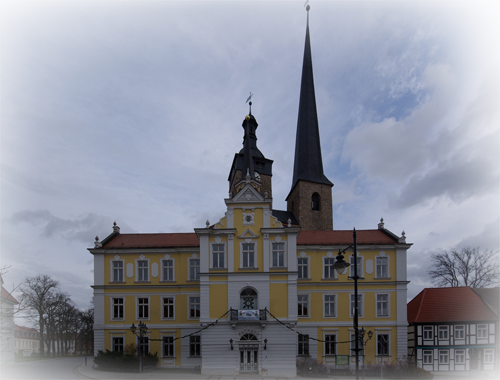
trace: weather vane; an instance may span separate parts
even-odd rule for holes
[[[253,95],[251,92],[250,93],[246,101],[246,103],[249,103],[249,115],[251,115],[251,106],[252,104],[251,99]]]

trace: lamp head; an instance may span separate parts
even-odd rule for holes
[[[133,323],[131,327],[130,328],[131,332],[135,334],[137,328],[136,327],[134,323]]]
[[[330,266],[335,269],[336,269],[339,274],[340,274],[344,273],[345,269],[350,266],[350,263],[346,262],[344,259],[344,258],[339,249],[339,253],[334,264]]]
[[[370,329],[370,331],[368,331],[368,337],[370,340],[373,336],[373,333]]]

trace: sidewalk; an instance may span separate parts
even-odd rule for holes
[[[308,378],[300,377],[292,378],[269,376],[264,376],[256,374],[246,374],[229,376],[209,375],[202,375],[198,373],[194,373],[190,370],[178,369],[159,369],[141,374],[137,373],[127,373],[109,372],[94,370],[90,361],[87,366],[83,364],[78,367],[78,371],[80,375],[88,379],[101,380],[146,380],[150,379],[193,380],[293,380],[317,380],[322,378]],[[467,372],[432,372],[434,375],[434,380],[490,380],[497,379],[497,374],[494,372]],[[335,380],[355,380],[355,376],[334,376],[332,375],[325,378]],[[380,379],[380,377],[367,377],[364,379],[371,380]],[[360,379],[362,378],[360,373]]]

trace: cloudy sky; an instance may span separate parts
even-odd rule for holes
[[[234,154],[242,148],[242,122],[249,109],[245,101],[251,91],[254,95],[252,111],[258,122],[258,146],[265,156],[273,160],[274,208],[284,209],[291,183],[306,16],[304,1],[193,2],[143,1],[3,1],[1,21],[1,266],[11,266],[4,279],[9,290],[26,276],[50,273],[81,309],[90,306],[93,256],[87,251],[97,234],[101,239],[110,234],[115,220],[123,232],[191,232],[208,221],[215,222],[224,214],[228,185],[227,179]],[[430,283],[426,273],[431,253],[454,247],[469,246],[499,250],[499,146],[499,100],[498,13],[493,2],[363,2],[311,1],[310,26],[315,83],[325,174],[333,183],[334,229],[374,229],[382,216],[386,227],[399,235],[404,230],[412,247],[408,252],[409,300]]]

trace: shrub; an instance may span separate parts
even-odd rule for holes
[[[94,358],[94,364],[98,370],[114,372],[139,372],[139,357],[131,354],[114,351],[104,350],[106,351],[98,351],[97,355]],[[142,359],[142,363],[143,367],[148,366],[156,367],[159,360],[157,353],[153,354],[147,353]]]
[[[365,372],[366,376],[375,377],[379,377],[382,370],[383,378],[394,379],[403,379],[407,378],[418,379],[433,379],[434,375],[431,373],[421,368],[414,366],[414,364],[410,363],[406,356],[401,356],[396,359],[396,362],[384,363],[383,367],[382,369],[380,364],[375,365],[368,363],[365,367]]]
[[[297,371],[299,375],[309,377],[313,376],[318,377],[326,377],[327,373],[327,368],[323,364],[319,363],[317,359],[310,357],[304,357],[302,358],[298,358],[296,362]]]

